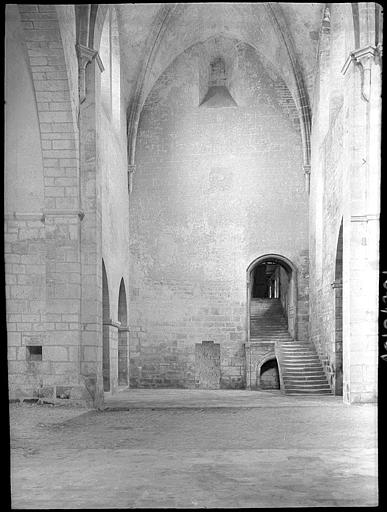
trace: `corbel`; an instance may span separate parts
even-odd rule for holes
[[[76,50],[78,58],[79,74],[79,91],[80,103],[84,102],[86,98],[86,68],[89,63],[95,58],[101,72],[105,70],[101,59],[97,50],[92,49],[80,44],[76,44]]]
[[[382,53],[382,45],[380,44],[376,47],[370,45],[360,49],[350,52],[350,53],[341,71],[345,75],[352,61],[359,70],[361,79],[361,98],[368,103],[370,98],[371,78],[371,66],[372,60],[379,57],[381,61]]]

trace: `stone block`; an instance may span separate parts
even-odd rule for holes
[[[68,361],[69,357],[68,356],[68,351],[67,347],[57,346],[44,346],[43,356],[45,360],[56,361]]]

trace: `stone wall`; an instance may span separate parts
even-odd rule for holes
[[[122,88],[123,75],[120,69],[120,63],[115,54],[119,51],[118,41],[114,41],[110,49],[105,47],[102,53],[105,58],[106,69],[102,74],[105,86],[104,94],[109,97],[110,101],[102,101],[99,120],[99,160],[101,168],[102,232],[102,256],[105,266],[108,284],[110,309],[109,314],[110,325],[108,331],[112,337],[110,345],[110,389],[113,393],[118,386],[118,346],[120,321],[119,314],[119,300],[121,279],[125,285],[125,290],[128,290],[129,278],[129,202],[126,127],[124,106],[120,101],[120,94],[114,94]],[[127,342],[127,336],[121,333],[121,353],[123,348],[122,344]],[[115,33],[112,29],[112,36],[109,40],[112,44]],[[109,14],[107,14],[105,24],[110,22]],[[114,109],[118,108],[118,116]],[[128,311],[124,317],[128,318]]]
[[[354,51],[355,40],[352,13],[348,4],[332,4],[325,12],[321,30],[315,86],[311,148],[312,152],[312,164],[310,198],[310,333],[333,391],[344,396],[346,403],[374,401],[376,397],[377,381],[378,267],[380,155],[380,62],[377,56],[365,56],[360,67],[348,53]],[[362,29],[363,47],[375,45],[375,32],[364,25]],[[359,15],[366,20],[375,15],[375,4],[364,4]],[[366,94],[360,71],[361,65],[368,69],[370,88]],[[342,255],[338,253],[340,230],[342,225]],[[340,281],[340,265],[342,277]]]
[[[68,76],[59,22],[55,6],[45,5],[7,6],[7,25],[6,46],[7,50],[6,127],[7,153],[5,179],[7,191],[5,206],[5,257],[6,267],[10,395],[42,395],[56,399],[56,386],[71,388],[70,399],[90,399],[89,393],[82,384],[79,373],[80,357],[80,281],[79,228],[81,220],[78,189],[79,175],[78,137],[74,104],[71,100],[71,86]],[[67,26],[67,43],[75,34],[75,18]],[[40,360],[30,357],[31,350],[38,351]]]
[[[298,116],[289,91],[273,70],[264,66],[252,47],[234,40],[218,38],[195,46],[181,55],[160,77],[145,103],[140,122],[136,154],[137,167],[130,207],[131,282],[130,286],[131,386],[194,386],[195,344],[207,339],[220,343],[222,388],[245,387],[246,295],[246,269],[254,259],[268,253],[280,254],[290,259],[298,270],[298,286],[299,334],[304,340],[307,335],[308,291],[307,196],[304,189]],[[238,106],[234,108],[199,108],[202,69],[219,53],[224,57],[230,92]]]

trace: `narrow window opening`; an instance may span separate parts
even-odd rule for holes
[[[27,346],[27,360],[32,361],[41,361],[42,359],[42,346]]]

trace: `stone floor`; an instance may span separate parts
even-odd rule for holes
[[[376,407],[371,405],[344,405],[338,396],[306,397],[285,396],[273,391],[132,390],[106,398],[106,409],[102,411],[33,405],[10,405],[12,508],[223,508],[376,506],[378,501],[377,490],[377,468]]]

